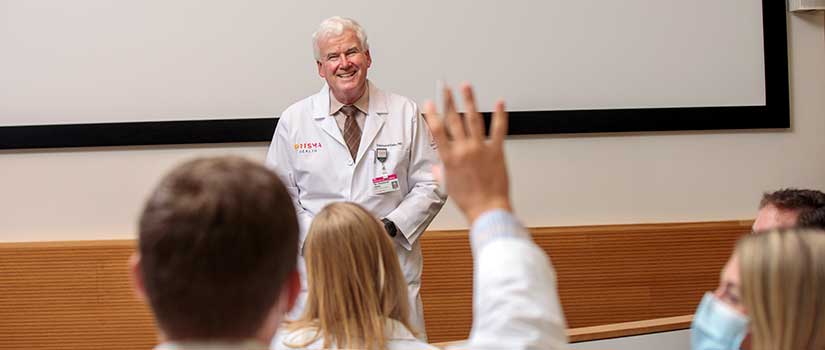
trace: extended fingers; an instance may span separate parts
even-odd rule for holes
[[[438,147],[438,152],[443,157],[442,152],[446,152],[449,148],[449,142],[443,122],[437,112],[435,104],[431,101],[427,101],[424,107],[425,115],[425,119],[435,142]]]
[[[480,113],[478,113],[472,88],[468,83],[462,84],[461,89],[464,101],[465,109],[465,116],[464,120],[469,136],[472,138],[480,141],[484,139],[485,135],[484,128],[484,122]]]
[[[498,100],[495,106],[495,110],[492,117],[490,136],[493,144],[499,147],[503,144],[503,141],[507,134],[508,128],[508,115],[505,109],[505,104],[503,100]]]
[[[456,109],[452,93],[446,85],[443,91],[445,104],[444,109],[447,132],[454,140],[459,141],[464,140],[466,136],[463,123],[459,114]]]

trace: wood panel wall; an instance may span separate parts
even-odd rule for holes
[[[537,243],[549,253],[557,271],[560,297],[570,328],[692,314],[703,292],[715,288],[719,272],[738,237],[749,230],[750,221],[728,221],[724,222],[536,228],[531,230]],[[134,249],[134,240],[114,241],[20,243],[0,243],[0,349],[151,349],[156,342],[155,326],[147,307],[133,295],[128,274],[128,258]],[[425,263],[422,290],[428,334],[432,343],[466,338],[471,325],[472,260],[466,231],[435,231],[426,233],[422,239]]]
[[[531,232],[535,241],[549,254],[556,270],[559,293],[569,328],[575,328],[692,314],[705,291],[716,289],[720,271],[727,260],[737,239],[750,230],[751,221],[724,221],[718,222],[533,228]],[[422,279],[422,294],[428,335],[431,341],[446,341],[466,338],[469,334],[472,318],[472,260],[466,231],[429,232],[422,240],[425,261]]]
[[[153,319],[148,309],[133,293],[129,276],[128,260],[135,247],[135,241],[108,241],[21,243],[0,243],[0,349],[48,349],[53,350],[76,349],[105,349],[109,350],[152,349],[156,343],[156,334]]]

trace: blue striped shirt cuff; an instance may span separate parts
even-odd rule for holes
[[[502,238],[509,238],[530,239],[530,234],[514,215],[508,211],[500,209],[496,209],[484,213],[477,218],[473,224],[471,230],[471,244],[474,255],[483,247],[490,242]]]

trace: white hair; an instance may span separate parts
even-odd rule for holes
[[[312,37],[314,56],[317,61],[320,61],[321,55],[318,41],[323,38],[332,36],[333,37],[342,35],[346,30],[350,30],[354,32],[359,40],[364,51],[369,51],[369,46],[367,40],[367,35],[365,31],[358,22],[352,19],[338,16],[333,16],[322,21]]]

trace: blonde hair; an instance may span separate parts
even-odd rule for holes
[[[740,274],[744,305],[751,320],[751,333],[754,350],[825,349],[825,231],[774,231],[755,235],[750,235],[739,242],[736,249],[739,259]]]
[[[303,344],[285,344],[292,347],[304,347],[323,337],[323,347],[378,349],[386,348],[385,322],[387,318],[396,320],[412,331],[409,322],[409,310],[406,283],[391,240],[378,220],[357,204],[341,202],[328,205],[314,218],[304,245],[308,279],[308,296],[303,316],[287,325],[289,332],[305,328],[316,333]]]

